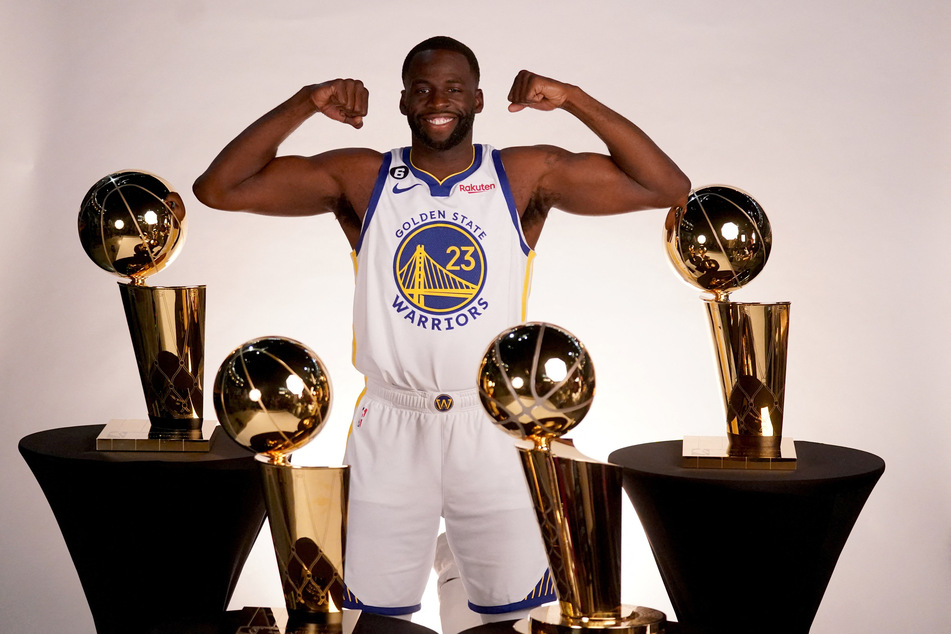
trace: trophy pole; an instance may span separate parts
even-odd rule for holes
[[[563,634],[581,629],[606,630],[628,634],[653,634],[664,632],[666,618],[663,613],[647,608],[622,605],[620,598],[621,522],[621,468],[607,463],[556,455],[560,444],[557,440],[550,445],[551,449],[518,449],[529,487],[559,600],[559,606],[544,606],[531,611],[529,618],[531,633]]]
[[[205,301],[205,286],[155,287],[132,283],[118,283],[130,333],[149,418],[148,422],[131,420],[111,421],[97,440],[97,448],[109,450],[172,451],[208,451],[216,424],[203,419],[203,380]]]
[[[308,631],[333,633],[342,631],[342,613],[344,560],[348,511],[349,467],[297,466],[264,454],[258,454],[256,458],[261,472],[269,521],[286,604],[291,622],[307,626]]]
[[[727,452],[730,457],[764,461],[784,459],[782,447],[785,382],[788,349],[789,303],[741,303],[725,301],[704,300],[713,337],[726,414],[726,422],[728,443]]]

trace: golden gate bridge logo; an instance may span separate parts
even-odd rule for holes
[[[397,250],[394,265],[395,278],[401,293],[413,306],[430,313],[447,313],[462,309],[477,296],[484,282],[486,265],[482,247],[472,235],[459,226],[447,223],[430,223],[407,235]]]

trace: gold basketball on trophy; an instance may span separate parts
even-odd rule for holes
[[[730,292],[745,285],[760,273],[765,265],[771,249],[772,237],[769,221],[759,203],[744,191],[726,185],[712,185],[691,191],[686,206],[671,208],[665,223],[665,238],[668,255],[678,273],[690,284],[703,290],[713,292],[717,300],[724,301]]]
[[[595,386],[594,366],[583,344],[572,334],[556,326],[545,323],[526,323],[505,331],[496,338],[484,354],[478,376],[479,395],[484,408],[499,428],[521,439],[531,439],[538,447],[547,447],[551,439],[560,437],[576,426],[586,415],[593,401]]]
[[[236,442],[258,453],[268,454],[278,463],[283,462],[287,454],[305,445],[319,433],[327,421],[332,402],[332,390],[328,372],[318,356],[301,343],[285,337],[263,337],[246,342],[229,354],[218,370],[214,387],[214,405],[220,424]]]
[[[81,204],[78,221],[78,226],[81,244],[92,261],[105,270],[138,283],[148,276],[161,270],[174,259],[185,237],[185,209],[180,195],[158,176],[146,172],[129,170],[113,173],[103,178],[90,188]]]

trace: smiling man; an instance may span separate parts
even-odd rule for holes
[[[554,599],[531,501],[511,438],[495,429],[481,408],[475,387],[478,365],[485,348],[501,331],[523,321],[535,245],[551,208],[582,215],[602,215],[673,206],[684,200],[691,185],[685,175],[637,126],[574,86],[522,70],[508,93],[509,111],[562,109],[574,115],[605,143],[607,153],[574,153],[551,145],[500,149],[473,143],[473,122],[484,106],[478,62],[469,48],[452,38],[434,37],[415,46],[404,59],[400,107],[411,129],[411,145],[384,153],[362,148],[331,150],[308,157],[276,155],[280,144],[304,121],[317,112],[360,129],[367,111],[368,93],[360,80],[338,79],[306,87],[247,128],[223,150],[193,186],[197,198],[212,208],[284,216],[334,213],[353,250],[357,279],[353,306],[355,362],[368,384],[356,407],[345,460],[351,467],[350,519],[346,560],[347,606],[393,617],[417,611],[433,561],[440,518],[445,518],[446,532],[472,610],[488,621],[517,618],[529,608]]]

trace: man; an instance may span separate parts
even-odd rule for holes
[[[352,470],[346,578],[349,606],[384,615],[404,615],[417,610],[429,574],[441,515],[472,609],[490,620],[516,618],[529,608],[554,598],[528,493],[511,440],[488,423],[474,390],[478,364],[486,346],[503,330],[522,321],[534,249],[551,207],[588,216],[673,206],[686,198],[690,185],[684,174],[640,129],[575,86],[521,71],[508,94],[509,111],[565,109],[586,124],[606,144],[609,155],[573,153],[553,146],[516,147],[499,150],[473,143],[473,119],[484,108],[477,59],[466,46],[450,38],[437,36],[414,47],[405,59],[400,107],[411,128],[411,146],[385,153],[359,148],[333,150],[309,157],[277,156],[279,144],[315,112],[360,129],[367,111],[368,93],[361,82],[344,78],[306,87],[247,128],[225,148],[193,186],[197,198],[212,208],[285,216],[334,213],[353,250],[357,271],[354,307],[355,366],[367,376],[367,388],[357,406],[345,457]]]

